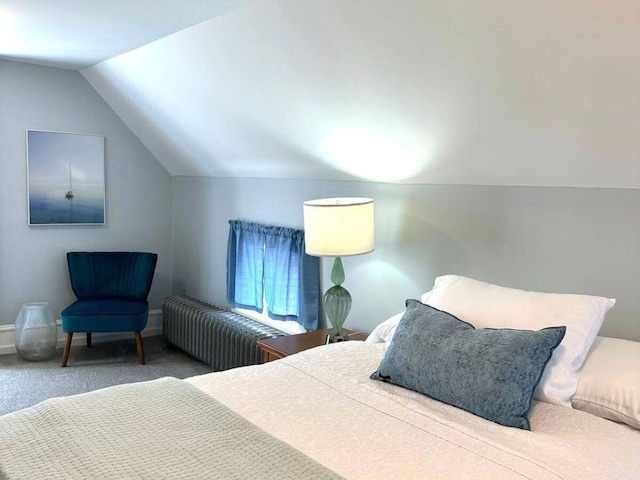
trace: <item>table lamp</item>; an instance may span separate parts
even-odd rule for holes
[[[342,286],[345,278],[341,257],[368,253],[374,250],[374,213],[373,200],[369,198],[329,198],[305,201],[303,205],[306,253],[313,256],[326,257],[335,257],[331,275],[333,286],[327,290],[323,297],[324,310],[334,330],[328,337],[327,342],[347,341],[347,336],[342,334],[342,327],[351,308],[352,301],[350,293]]]

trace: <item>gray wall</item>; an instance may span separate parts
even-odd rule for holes
[[[150,297],[150,308],[160,308],[162,299],[170,292],[171,262],[171,179],[167,172],[113,112],[78,72],[5,61],[0,61],[0,325],[13,323],[23,302],[48,301],[57,319],[61,310],[75,298],[69,284],[64,252],[75,250],[141,250],[158,252],[159,261]],[[27,223],[25,129],[101,134],[105,136],[106,168],[107,225],[94,227],[80,226],[51,226],[29,227]]]
[[[313,198],[348,195],[372,196],[376,202],[376,250],[372,254],[344,259],[347,279],[345,284],[355,299],[347,327],[369,331],[382,320],[403,309],[404,298],[421,295],[439,274],[458,273],[494,283],[526,289],[604,295],[619,299],[602,329],[602,334],[640,340],[640,278],[640,226],[635,212],[640,211],[640,190],[563,188],[403,185],[357,182],[171,177],[77,72],[4,61],[0,61],[0,310],[0,325],[13,323],[22,302],[48,300],[56,316],[73,299],[63,254],[70,250],[151,250],[161,255],[150,298],[152,308],[159,308],[162,298],[171,292],[186,293],[219,304],[224,304],[227,220],[237,218],[296,227],[302,227],[302,201]],[[107,225],[103,227],[27,227],[25,129],[105,134],[107,182]],[[331,259],[323,259],[323,287],[328,287]]]
[[[637,213],[640,209],[640,190],[525,187],[448,186],[444,185],[398,185],[362,182],[352,182],[174,177],[174,292],[189,294],[217,304],[225,304],[225,262],[228,219],[235,218],[294,227],[302,227],[302,202],[307,199],[337,196],[369,196],[375,199],[376,223],[376,250],[372,254],[344,259],[347,280],[344,285],[353,295],[353,308],[345,326],[370,331],[382,320],[402,310],[406,298],[418,296],[428,290],[437,275],[455,273],[502,285],[531,290],[599,295],[617,298],[617,304],[609,314],[601,331],[604,335],[640,340],[640,224]],[[323,289],[328,288],[331,259],[323,259]]]

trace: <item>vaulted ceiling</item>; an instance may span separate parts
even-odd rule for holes
[[[77,68],[172,175],[363,180],[390,182],[640,188],[640,4],[635,0],[581,0],[532,2],[453,0],[258,0],[226,4],[221,11],[202,12],[143,45],[86,68]]]
[[[79,69],[90,66],[124,53],[201,22],[242,8],[256,0],[109,0],[88,2],[84,0],[0,0],[0,58],[68,69]]]

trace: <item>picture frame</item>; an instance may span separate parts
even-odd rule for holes
[[[73,133],[36,130],[28,129],[26,133],[27,153],[27,176],[28,226],[57,225],[106,225],[105,157],[104,136],[95,134]]]

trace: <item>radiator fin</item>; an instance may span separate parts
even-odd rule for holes
[[[284,336],[282,332],[257,321],[184,295],[166,297],[162,305],[163,317],[163,335],[167,341],[209,365],[216,371],[262,363],[262,351],[257,345],[258,341],[265,338]]]

